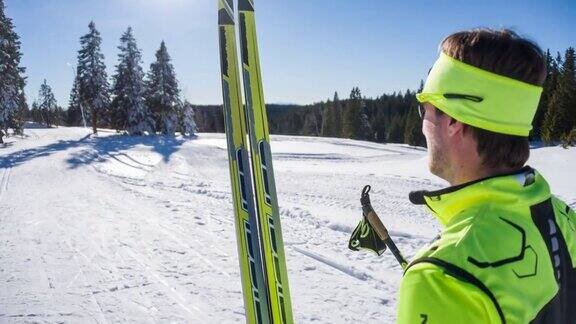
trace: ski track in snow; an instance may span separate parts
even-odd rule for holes
[[[8,168],[3,168],[1,172],[2,172],[2,177],[0,183],[0,199],[1,199],[4,192],[8,191],[8,183],[9,183],[11,167],[6,167]]]
[[[10,138],[11,144],[0,151],[5,158],[0,167],[0,322],[78,322],[111,323],[122,322],[233,323],[245,321],[240,281],[224,134],[202,134],[195,140],[117,136],[104,129],[98,137],[87,137],[85,128],[26,129],[27,138]],[[387,145],[339,139],[281,136],[272,136],[272,147],[295,321],[299,323],[394,322],[396,295],[402,271],[389,251],[382,256],[348,250],[348,238],[361,217],[359,198],[362,187],[370,183],[372,202],[404,255],[409,258],[436,236],[439,226],[423,209],[408,202],[407,195],[410,190],[440,188],[439,182],[425,174],[425,150],[398,144]]]
[[[363,271],[359,271],[352,266],[347,266],[325,257],[317,253],[296,247],[293,247],[294,250],[303,254],[311,258],[323,263],[336,269],[357,279],[364,281],[374,278],[369,274]]]

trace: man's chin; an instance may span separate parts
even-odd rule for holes
[[[441,168],[436,164],[432,161],[430,161],[428,165],[428,168],[431,173],[436,176],[440,178],[445,180],[445,178],[443,175],[442,168]]]

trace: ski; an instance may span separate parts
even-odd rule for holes
[[[235,224],[242,286],[247,323],[270,323],[270,317],[264,268],[261,256],[261,248],[256,211],[254,203],[252,180],[249,163],[246,129],[245,113],[240,90],[239,69],[237,56],[235,22],[233,0],[218,0],[218,15],[221,73],[226,138],[227,142],[229,166],[235,216]]]
[[[242,62],[242,72],[249,132],[251,155],[251,161],[254,183],[262,252],[264,263],[271,319],[273,323],[293,323],[293,318],[285,257],[276,191],[270,146],[268,122],[263,93],[256,32],[253,0],[238,0],[239,26],[239,36]]]

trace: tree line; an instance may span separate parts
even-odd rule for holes
[[[374,98],[363,97],[359,88],[354,87],[347,98],[342,100],[336,92],[331,99],[309,105],[267,105],[270,133],[277,134],[348,138],[386,143],[405,143],[410,145],[425,146],[425,140],[421,131],[421,121],[417,111],[418,103],[415,97],[416,92],[421,91],[423,84],[421,80],[418,91],[409,90],[387,94]],[[533,121],[533,127],[529,140],[551,145],[560,143],[564,145],[576,145],[576,85],[575,50],[571,46],[562,55],[558,52],[554,58],[548,49],[546,53],[547,75],[539,105]],[[223,119],[220,106],[199,106],[197,112],[199,130],[203,132],[223,132]]]
[[[284,104],[266,104],[270,133],[275,134],[290,135],[336,137],[390,143],[404,143],[421,146],[425,145],[425,140],[420,130],[421,122],[417,108],[418,104],[415,97],[416,91],[407,90],[403,93],[397,92],[390,94],[384,94],[374,99],[363,97],[359,88],[354,86],[347,98],[341,99],[336,91],[332,98],[324,101],[308,105]],[[224,130],[222,107],[217,105],[198,105],[196,112],[197,123],[199,132],[220,132]]]

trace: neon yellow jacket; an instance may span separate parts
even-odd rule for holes
[[[483,179],[437,191],[422,191],[410,193],[412,203],[423,204],[437,217],[444,227],[439,238],[417,254],[409,265],[401,282],[399,297],[397,323],[459,323],[576,323],[576,214],[564,203],[552,195],[545,179],[536,171],[528,166],[517,172]]]

